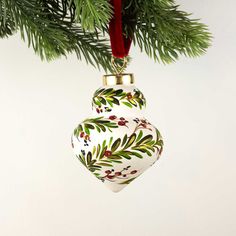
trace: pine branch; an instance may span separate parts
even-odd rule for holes
[[[4,0],[0,0],[0,38],[2,38],[10,36],[15,32],[16,28],[15,29],[15,24],[9,13],[8,9],[6,7],[6,1]]]
[[[206,50],[210,45],[211,35],[208,30],[206,25],[202,24],[198,20],[189,18],[190,14],[183,11],[178,10],[178,8],[172,0],[151,0],[147,1],[137,0],[132,0],[124,6],[124,13],[127,17],[128,21],[124,26],[127,35],[134,35],[134,43],[140,47],[141,51],[145,51],[147,55],[153,58],[164,63],[169,63],[177,60],[180,54],[191,57],[199,56],[207,51]]]
[[[51,60],[75,52],[79,60],[83,58],[89,63],[99,68],[112,72],[111,59],[111,50],[108,41],[104,38],[105,32],[108,32],[108,23],[112,15],[112,10],[108,0],[4,0],[0,0],[0,37],[6,37],[19,30],[23,39],[28,42],[29,47],[33,47],[34,51],[43,59]],[[179,10],[174,0],[131,0],[127,1],[123,1],[123,15],[124,33],[128,36],[134,38],[134,43],[140,47],[141,51],[145,51],[147,55],[158,61],[169,63],[177,60],[181,54],[192,57],[198,56],[204,53],[210,45],[211,35],[205,25],[194,19],[190,19],[190,14]],[[118,59],[118,64],[123,62]]]
[[[5,7],[9,12],[11,18],[14,19],[15,26],[19,29],[23,40],[28,40],[28,47],[32,46],[35,52],[43,59],[51,60],[63,55],[64,57],[69,53],[75,52],[79,59],[85,58],[86,62],[91,64],[99,68],[101,67],[105,70],[111,70],[110,57],[110,48],[105,39],[99,38],[100,36],[97,32],[93,33],[85,33],[79,26],[72,22],[71,16],[66,14],[65,9],[68,5],[61,6],[63,1],[49,0],[5,0],[6,4]],[[64,3],[68,4],[65,0]]]
[[[113,12],[108,0],[95,0],[97,1],[91,0],[72,0],[76,8],[76,18],[77,22],[79,22],[84,30],[94,31],[97,28],[101,29],[103,25],[107,25],[108,24]]]

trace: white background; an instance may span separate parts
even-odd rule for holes
[[[118,236],[123,235],[150,236],[236,236],[235,180],[236,176],[236,124],[236,75],[235,71],[236,39],[236,1],[181,1],[182,9],[193,12],[196,18],[202,17],[202,21],[208,24],[214,36],[213,45],[203,57],[195,59],[182,58],[179,62],[166,66],[155,64],[136,49],[132,49],[133,62],[127,71],[135,73],[137,85],[145,94],[148,102],[147,118],[159,128],[165,138],[165,148],[162,158],[151,168],[135,181],[119,193],[115,194],[109,191],[84,168],[73,155],[70,145],[70,135],[76,124],[89,115],[92,92],[101,85],[102,73],[83,63],[77,61],[74,55],[50,63],[42,62],[17,35],[0,42],[0,236],[7,236]]]

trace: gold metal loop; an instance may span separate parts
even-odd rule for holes
[[[127,66],[128,62],[128,61],[127,57],[125,57],[121,59],[123,62],[121,65],[116,62],[117,59],[118,61],[118,58],[116,58],[113,56],[112,55],[111,62],[112,66],[116,75],[119,75],[123,73]]]

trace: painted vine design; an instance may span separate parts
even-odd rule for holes
[[[101,176],[96,176],[103,181],[107,180],[111,182],[114,182],[118,180],[122,180],[123,181],[118,183],[121,184],[129,184],[131,182],[140,175],[139,170],[131,170],[131,166],[127,166],[120,170],[116,171],[114,169],[110,169],[106,170],[104,175],[100,177]],[[138,172],[138,176],[137,174]],[[136,177],[133,177],[134,176]]]
[[[100,133],[101,132],[106,132],[107,130],[111,132],[113,131],[111,130],[117,128],[120,126],[127,126],[128,121],[125,118],[121,117],[119,118],[114,115],[111,116],[107,118],[103,117],[92,118],[84,120],[81,124],[79,124],[77,128],[74,131],[74,135],[78,140],[79,138],[84,140],[84,146],[89,146],[88,142],[90,142],[91,141],[90,136],[91,130],[96,130]]]
[[[104,140],[102,144],[98,144],[97,146],[94,146],[92,152],[88,151],[87,155],[82,149],[81,154],[77,155],[77,157],[82,163],[88,169],[95,174],[95,176],[102,180],[103,179],[100,174],[95,172],[100,170],[103,166],[108,167],[113,167],[113,163],[122,163],[123,158],[130,160],[132,157],[143,158],[142,154],[146,154],[150,157],[156,151],[161,154],[163,146],[163,141],[160,134],[156,128],[156,135],[157,137],[155,141],[152,135],[143,136],[143,132],[141,129],[138,134],[134,133],[128,137],[127,134],[121,139],[119,138],[114,141],[112,136],[109,141]],[[95,159],[92,158],[95,157]]]
[[[104,89],[106,88],[101,88],[96,91],[93,97],[93,105],[96,109],[97,113],[100,113],[104,111],[106,112],[110,112],[114,106],[115,105],[119,105],[123,104],[129,108],[138,107],[141,109],[146,106],[146,100],[142,93],[137,89],[133,90],[133,92],[126,92],[122,89],[120,89],[116,90],[112,88]],[[104,106],[104,108],[101,107]]]
[[[83,132],[88,135],[90,135],[90,131],[96,129],[99,133],[102,132],[106,132],[108,129],[111,133],[113,128],[118,128],[118,126],[116,122],[112,121],[112,119],[108,118],[101,117],[97,117],[95,118],[85,119],[82,123],[78,125],[78,127],[74,130],[74,134],[77,138]]]

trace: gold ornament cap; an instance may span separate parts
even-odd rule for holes
[[[104,86],[121,85],[129,85],[134,84],[134,78],[133,74],[120,74],[114,75],[116,74],[112,74],[110,75],[104,75],[103,78],[103,84]]]

